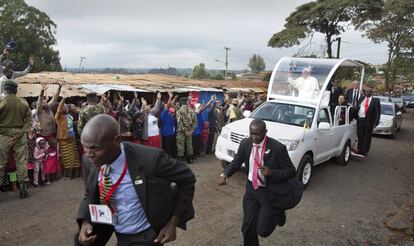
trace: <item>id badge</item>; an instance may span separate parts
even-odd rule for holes
[[[115,225],[116,220],[117,221],[115,213],[114,215],[108,205],[100,205],[90,204],[89,207],[91,217],[91,221],[94,223],[103,224]]]

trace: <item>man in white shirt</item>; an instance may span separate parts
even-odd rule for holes
[[[365,95],[359,99],[357,106],[358,106],[357,111],[357,124],[358,146],[358,152],[353,154],[357,156],[365,157],[368,153],[370,148],[373,129],[378,125],[380,117],[380,103],[379,99],[372,97],[372,90],[369,88],[365,90]]]
[[[290,74],[288,79],[287,82],[297,89],[298,89],[299,93],[299,97],[311,99],[313,99],[317,97],[319,93],[319,86],[318,81],[315,77],[311,76],[310,75],[310,69],[306,68],[304,68],[302,72],[302,76],[296,79],[293,79]]]

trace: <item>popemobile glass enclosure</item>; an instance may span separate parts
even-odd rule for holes
[[[331,92],[330,87],[331,81],[336,80],[338,84],[342,84],[356,80],[360,82],[360,88],[362,88],[364,73],[364,65],[349,59],[328,59],[306,58],[284,57],[279,60],[274,69],[270,81],[268,91],[268,100],[275,99],[309,103],[316,106],[328,106]]]

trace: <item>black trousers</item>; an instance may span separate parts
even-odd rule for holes
[[[157,236],[155,232],[152,228],[146,230],[137,234],[128,234],[116,233],[117,241],[117,246],[159,246],[163,244],[156,244],[153,242]],[[107,244],[111,237],[114,229],[113,226],[107,225],[94,224],[93,229],[93,234],[97,235],[95,242],[91,245],[96,246],[103,246]],[[79,232],[75,234],[74,241],[74,246],[81,246],[78,240]]]
[[[154,243],[154,241],[157,235],[156,235],[155,231],[151,228],[137,234],[126,234],[116,233],[117,238],[118,242],[117,246],[157,246],[162,244],[158,244]]]
[[[98,224],[94,224],[93,227],[93,234],[97,236],[96,240],[95,241],[92,245],[93,246],[103,246],[107,244],[107,243],[110,239],[113,233],[114,228],[110,225]],[[75,234],[74,239],[74,245],[77,246],[81,246],[81,245],[78,240],[80,231],[79,231]]]
[[[172,136],[163,136],[162,139],[162,147],[167,154],[171,157],[175,157],[176,155],[176,136],[174,135]]]
[[[201,153],[202,139],[202,137],[200,133],[199,135],[195,135],[192,137],[193,153],[194,157],[199,157]]]
[[[206,154],[210,154],[215,151],[213,148],[213,146],[215,135],[217,132],[215,129],[210,128],[209,130],[208,139],[207,143]]]
[[[369,121],[365,118],[359,118],[357,121],[357,126],[358,146],[358,153],[365,155],[368,153],[370,148],[372,136],[372,130],[373,130],[372,126]]]
[[[258,234],[262,237],[269,237],[279,223],[284,223],[283,220],[285,220],[285,211],[269,207],[266,194],[265,189],[260,187],[255,191],[252,184],[249,180],[246,185],[246,189],[245,194],[243,200],[243,211],[244,215],[242,229],[243,238],[244,242],[244,246],[259,246]]]

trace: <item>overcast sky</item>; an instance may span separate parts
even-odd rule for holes
[[[231,47],[229,62],[229,69],[245,69],[252,54],[259,54],[264,58],[268,69],[272,69],[280,57],[294,55],[301,46],[279,49],[267,47],[268,41],[273,34],[283,29],[286,17],[298,6],[309,1],[301,0],[255,0],[177,0],[173,1],[159,0],[75,0],[67,1],[47,0],[26,0],[27,3],[47,13],[57,25],[57,47],[61,55],[61,63],[63,67],[77,67],[81,56],[87,57],[86,68],[105,67],[147,68],[162,67],[191,68],[203,61],[208,69],[219,69],[224,67],[224,46]],[[386,45],[377,45],[351,30],[342,35],[341,57],[353,58],[372,63],[384,63],[386,59]],[[317,37],[313,39],[313,49],[317,49],[322,42],[321,37]]]

